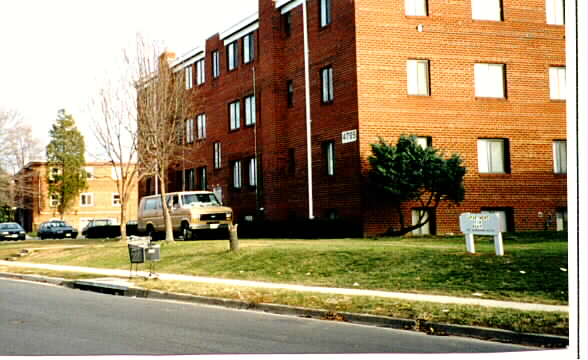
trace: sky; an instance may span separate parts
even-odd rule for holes
[[[149,43],[155,42],[174,52],[179,56],[202,44],[209,37],[228,28],[257,11],[258,0],[183,0],[104,0],[100,1],[80,0],[20,0],[16,1],[0,0],[0,108],[17,110],[33,128],[33,134],[45,146],[49,141],[48,131],[55,120],[59,109],[64,109],[73,116],[86,140],[86,148],[91,149],[96,146],[90,123],[89,106],[103,79],[120,70],[124,48],[134,48],[138,33]]]

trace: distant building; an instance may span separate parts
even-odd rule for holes
[[[182,78],[198,109],[185,121],[184,154],[169,168],[169,191],[185,189],[214,189],[235,212],[237,222],[252,221],[263,210],[265,220],[282,221],[308,218],[339,219],[355,226],[362,235],[376,235],[398,226],[398,215],[383,201],[371,195],[366,179],[370,146],[380,137],[393,142],[402,134],[416,135],[423,146],[433,146],[449,154],[459,152],[467,168],[465,201],[459,206],[442,205],[436,210],[419,208],[419,203],[404,203],[403,216],[409,222],[424,210],[432,222],[414,234],[459,232],[458,218],[461,212],[498,211],[507,230],[563,230],[566,226],[566,85],[564,0],[526,2],[478,0],[456,1],[426,0],[309,0],[307,13],[309,61],[305,63],[303,0],[259,0],[259,11],[230,28],[203,41],[201,46],[172,61],[171,66]],[[141,196],[155,192],[154,179],[145,179],[139,189]],[[306,93],[310,100],[311,131],[307,134]]]
[[[88,162],[85,167],[88,177],[88,186],[73,203],[70,209],[64,214],[63,219],[80,231],[91,219],[111,219],[115,223],[120,223],[120,195],[117,190],[116,179],[118,172],[109,162]],[[17,205],[20,209],[17,213],[17,220],[24,226],[26,231],[36,231],[42,222],[61,218],[56,206],[56,199],[48,193],[47,173],[49,169],[46,162],[30,162],[16,176]],[[127,207],[127,220],[135,220],[137,215],[137,192],[135,184],[131,190],[130,200]]]

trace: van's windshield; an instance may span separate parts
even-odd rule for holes
[[[220,205],[220,204],[216,197],[213,193],[208,194],[190,194],[182,195],[182,204],[185,206],[216,206]]]

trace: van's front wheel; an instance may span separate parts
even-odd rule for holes
[[[193,232],[190,228],[188,223],[186,222],[182,222],[181,231],[181,236],[182,236],[184,241],[193,239]]]

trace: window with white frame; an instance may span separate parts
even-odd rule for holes
[[[112,206],[121,206],[121,198],[119,193],[112,193]]]
[[[478,63],[474,65],[475,91],[475,97],[500,98],[505,98],[505,64],[500,64]]]
[[[478,20],[502,21],[502,0],[471,0],[472,12],[472,20]]]
[[[407,90],[409,95],[420,95],[427,96],[430,94],[429,87],[429,60],[407,60]]]
[[[80,196],[80,206],[83,207],[93,206],[94,204],[94,198],[93,193],[81,193]]]
[[[255,96],[251,95],[244,98],[245,106],[245,125],[248,126],[252,125],[256,123],[256,105]]]
[[[425,149],[431,146],[432,140],[432,138],[430,137],[418,136],[416,138],[416,142],[421,148]]]
[[[330,24],[332,20],[331,17],[331,0],[320,0],[320,27],[324,27]]]
[[[197,85],[202,85],[205,81],[205,61],[206,60],[202,59],[196,62],[196,79]]]
[[[186,144],[190,144],[194,142],[194,119],[190,118],[186,120],[185,121],[185,134]]]
[[[240,101],[237,100],[229,104],[229,118],[230,130],[236,130],[240,128]]]
[[[235,41],[227,45],[227,62],[228,70],[230,71],[235,69],[238,65],[238,52],[237,41]]]
[[[333,141],[328,141],[323,144],[325,160],[326,168],[326,174],[329,176],[334,176],[335,174],[335,142]]]
[[[427,6],[427,0],[405,0],[405,15],[410,16],[427,16],[428,11]]]
[[[220,169],[222,165],[221,143],[216,141],[213,145],[213,158],[214,168],[216,169]]]
[[[257,162],[256,158],[250,158],[248,161],[248,182],[249,186],[256,186],[257,184]]]
[[[254,34],[253,32],[248,34],[243,37],[243,63],[245,64],[249,63],[253,60],[255,56],[254,43]]]
[[[556,219],[556,231],[567,231],[568,227],[567,222],[568,224],[567,208],[561,208],[556,210],[556,215],[555,213]]]
[[[411,213],[412,221],[412,225],[417,225],[418,223],[422,223],[428,220],[431,212],[427,209],[412,209]],[[430,220],[420,227],[412,231],[412,236],[422,236],[431,234]]]
[[[554,25],[565,25],[565,0],[545,0],[546,10],[546,20],[547,24]]]
[[[233,186],[236,190],[242,187],[242,165],[240,160],[238,160],[233,162],[232,170],[233,172]]]
[[[200,139],[205,139],[206,137],[206,116],[203,112],[203,114],[199,114],[197,117],[197,138]]]
[[[51,194],[49,197],[49,206],[54,208],[59,206],[59,200],[60,198],[58,194]]]
[[[333,68],[330,66],[322,69],[321,70],[322,97],[322,103],[328,103],[334,100],[333,77]]]
[[[478,139],[477,143],[478,153],[478,171],[481,173],[504,173],[508,172],[508,164],[506,139]]]
[[[566,100],[566,67],[550,67],[549,70],[550,95],[550,99],[555,100]]]
[[[554,173],[563,174],[567,173],[567,140],[557,140],[553,142],[553,151]]]
[[[219,52],[220,51],[216,50],[212,52],[212,74],[213,78],[218,78],[220,75],[220,57]]]
[[[187,89],[191,89],[193,86],[193,72],[191,64],[190,66],[186,67],[185,70],[185,88]]]

